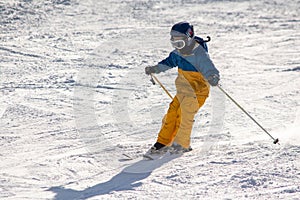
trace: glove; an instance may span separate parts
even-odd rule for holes
[[[217,86],[220,79],[218,74],[212,74],[214,75],[210,75],[207,80],[208,80],[209,84],[212,86]]]
[[[147,67],[145,68],[145,72],[148,76],[149,75],[153,73],[158,73],[159,72],[158,67],[157,65],[153,66]]]

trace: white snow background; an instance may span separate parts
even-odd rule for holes
[[[5,0],[0,2],[0,92],[0,199],[14,200],[33,199],[54,199],[58,200],[89,199],[280,199],[300,199],[300,96],[299,92],[300,50],[300,0],[255,0],[251,1],[227,0],[155,0],[145,1],[123,0],[86,1],[72,0]],[[175,155],[156,161],[142,161],[141,155],[154,143],[161,125],[161,120],[171,100],[158,85],[152,85],[149,77],[144,74],[144,68],[155,64],[167,56],[172,49],[169,40],[169,32],[172,24],[184,20],[191,22],[194,26],[196,34],[201,37],[211,36],[212,41],[208,43],[210,56],[220,71],[222,87],[276,138],[280,139],[280,145],[274,145],[271,138],[266,134],[216,88],[211,88],[211,94],[205,105],[197,114],[192,136],[192,146],[194,150],[181,156]],[[176,77],[176,68],[156,76],[171,93],[175,94],[174,81]],[[135,158],[129,161],[122,153],[130,155]]]

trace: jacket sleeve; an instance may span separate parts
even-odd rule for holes
[[[158,66],[158,70],[159,72],[163,72],[168,70],[172,68],[177,66],[177,60],[176,56],[174,52],[171,52],[167,58],[159,62],[157,66]]]
[[[208,53],[203,49],[205,48],[199,48],[197,58],[197,65],[195,66],[197,70],[197,71],[201,72],[202,75],[207,79],[208,79],[208,77],[214,74],[218,75],[219,77],[219,72],[210,58]]]

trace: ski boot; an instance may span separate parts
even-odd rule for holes
[[[182,154],[186,152],[192,151],[192,147],[185,148],[175,142],[174,142],[170,148],[170,152],[173,154]]]

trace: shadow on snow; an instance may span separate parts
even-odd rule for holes
[[[146,178],[156,169],[160,167],[164,164],[174,159],[179,157],[181,155],[176,154],[164,156],[156,160],[140,160],[133,164],[124,168],[121,172],[110,179],[109,181],[98,184],[80,191],[75,190],[71,189],[67,189],[62,186],[52,187],[48,190],[56,193],[55,200],[84,199],[90,198],[95,196],[108,194],[114,191],[118,191],[133,190],[138,187],[142,185],[141,181]]]

